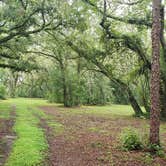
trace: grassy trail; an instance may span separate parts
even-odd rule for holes
[[[0,165],[4,165],[5,162],[8,157],[10,151],[12,146],[12,144],[15,138],[15,135],[12,129],[13,125],[14,125],[15,117],[15,109],[7,104],[3,103],[4,104],[0,104],[0,135]]]
[[[39,127],[39,122],[40,122],[39,118],[34,114],[36,113],[37,115],[38,111],[39,110],[35,109],[34,109],[36,104],[38,104],[38,100],[26,100],[21,99],[17,100],[18,99],[6,101],[11,105],[14,104],[16,108],[16,121],[13,129],[16,134],[17,138],[14,143],[13,146],[10,156],[7,161],[5,165],[6,166],[32,166],[41,165],[43,162],[45,155],[44,151],[48,148],[47,144],[43,130]]]

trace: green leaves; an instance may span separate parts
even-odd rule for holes
[[[143,146],[141,142],[141,140],[139,135],[140,134],[136,132],[135,129],[129,128],[125,129],[121,134],[120,139],[122,147],[124,150],[139,150],[143,148]]]

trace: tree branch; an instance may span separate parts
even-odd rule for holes
[[[127,2],[117,1],[116,3],[124,5],[130,5],[128,6],[136,5],[144,1],[142,0],[137,0],[139,1],[131,2]]]
[[[115,20],[118,21],[130,24],[139,25],[143,25],[148,27],[152,27],[152,23],[151,20],[146,19],[148,18],[128,18],[124,17],[126,18],[114,16],[109,14],[105,14],[106,16],[107,17]],[[92,7],[103,15],[104,14],[102,10],[100,9],[93,3],[89,0],[81,0],[88,4],[92,6]]]

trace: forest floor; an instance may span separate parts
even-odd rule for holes
[[[132,115],[132,110],[129,106],[123,105],[95,106],[87,106],[72,108],[65,108],[61,105],[57,104],[50,104],[43,100],[33,99],[17,99],[11,99],[6,101],[0,102],[0,161],[0,165],[11,166],[35,166],[39,165],[48,166],[151,166],[166,166],[166,158],[162,158],[152,155],[147,151],[143,150],[126,152],[121,149],[119,136],[126,128],[131,127],[138,131],[142,137],[142,141],[146,142],[148,138],[149,125],[149,121],[144,119],[134,118]],[[166,151],[166,122],[161,122],[161,143]]]
[[[46,130],[47,137],[50,149],[49,150],[49,164],[52,166],[118,166],[146,166],[150,165],[157,166],[166,166],[166,160],[159,157],[151,156],[148,152],[142,151],[134,151],[126,152],[121,150],[120,145],[119,136],[123,129],[130,127],[134,128],[140,132],[143,137],[143,141],[147,141],[148,137],[149,126],[147,120],[135,118],[131,116],[131,112],[125,112],[126,106],[110,106],[101,107],[97,107],[69,108],[64,108],[60,106],[42,106],[41,109],[52,119],[47,122],[52,124],[51,128],[46,123],[43,125]],[[163,123],[161,128],[162,128],[161,140],[166,146],[166,124]],[[111,112],[111,107],[115,107],[115,110]]]

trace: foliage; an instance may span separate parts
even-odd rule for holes
[[[151,152],[153,153],[151,154],[156,154],[158,156],[163,158],[166,157],[166,155],[163,148],[159,145],[155,144],[148,144],[148,148],[150,151]]]
[[[134,130],[136,129],[131,128],[127,128],[126,130],[125,128],[121,134],[120,139],[122,147],[124,150],[130,150],[128,151],[133,150],[138,150],[143,148],[143,146],[141,140],[140,135],[139,133]]]
[[[81,104],[98,105],[103,105],[109,102],[111,102],[114,100],[110,97],[114,96],[112,94],[112,90],[109,84],[109,81],[101,75],[100,74],[92,73],[87,71],[85,76],[79,76],[74,69],[74,68],[67,71],[65,77],[66,80],[65,83],[67,94],[67,105],[70,106],[76,106]],[[60,102],[60,103],[64,102],[64,98],[63,94],[64,90],[64,85],[63,87],[64,82],[62,80],[62,73],[57,70],[59,69],[55,69],[51,72],[50,77],[50,82],[48,83],[49,89],[48,93],[47,93],[49,101],[54,102]],[[100,80],[102,79],[103,81]]]

